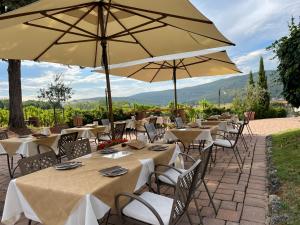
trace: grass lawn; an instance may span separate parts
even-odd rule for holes
[[[272,160],[278,172],[277,173],[280,180],[282,184],[281,189],[279,195],[284,202],[283,213],[288,213],[290,217],[289,223],[287,224],[294,225],[300,225],[300,130],[295,130],[287,132],[273,135],[273,143]]]

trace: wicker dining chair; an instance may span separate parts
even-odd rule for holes
[[[59,152],[58,156],[60,162],[62,158],[66,157],[65,146],[67,143],[71,143],[77,140],[78,136],[78,132],[72,132],[74,133],[69,133],[61,135],[61,136],[58,142],[58,148]]]
[[[18,162],[18,166],[20,169],[22,176],[36,172],[40,170],[48,168],[58,164],[58,160],[54,151],[47,151],[49,152],[39,154],[29,157],[24,158],[22,159]]]
[[[0,154],[0,156],[6,156],[7,160],[7,165],[10,178],[13,178],[12,169],[13,171],[13,156],[9,156],[9,154],[7,154],[3,153],[5,154]],[[8,135],[7,132],[3,131],[1,131],[0,134],[0,140],[3,140],[8,139]]]
[[[157,117],[153,117],[153,116],[149,118],[149,124],[153,124],[156,128],[157,121]]]
[[[220,134],[216,134],[216,137],[218,136],[222,138],[216,138],[213,145],[216,146],[215,157],[214,161],[216,160],[217,154],[217,148],[220,147],[224,149],[231,149],[233,152],[237,162],[239,168],[241,173],[243,173],[242,172],[244,161],[243,161],[241,156],[237,145],[243,131],[245,125],[243,124],[237,124],[238,128],[237,127],[238,131],[236,134],[225,132],[224,131],[225,135]],[[231,136],[233,136],[233,139],[230,139]]]
[[[231,122],[231,128],[230,128],[226,131],[230,134],[237,135],[239,132],[239,126],[242,124],[244,124],[243,129],[241,132],[240,136],[241,138],[242,143],[246,151],[247,153],[249,149],[249,148],[245,137],[243,133],[244,129],[246,126],[246,125],[245,121],[243,121],[238,124],[238,123]]]
[[[91,148],[90,144],[89,139],[83,139],[79,140],[65,144],[65,150],[66,156],[68,160],[72,160],[86,155],[91,154]]]
[[[182,173],[186,171],[187,170],[183,168],[179,169],[169,165],[162,165],[160,164],[155,167],[155,171],[150,175],[155,175],[155,182],[157,186],[157,192],[160,193],[160,189],[161,185],[165,185],[171,187],[175,190],[176,186],[173,184],[177,182],[178,178]],[[212,153],[213,143],[211,143],[201,150],[200,155],[201,153],[201,164],[199,172],[201,175],[201,179],[197,185],[198,189],[202,183],[203,184],[207,193],[209,197],[210,202],[213,207],[215,214],[217,214],[217,210],[215,205],[211,194],[204,179],[205,177]],[[179,153],[179,157],[181,158],[181,162],[184,162],[183,158],[187,158],[195,164],[196,160],[190,156],[186,154],[182,153]],[[194,200],[199,218],[201,218],[199,213],[200,209],[196,200],[195,196],[194,195]],[[159,173],[156,172],[158,171],[162,171],[163,167],[164,169],[168,169],[163,172],[163,174]],[[153,190],[150,185],[150,189]]]
[[[118,139],[123,139],[123,138],[125,131],[126,126],[126,122],[122,122],[124,123],[116,123],[115,126],[115,137],[116,141]],[[97,138],[98,142],[109,141],[113,138],[112,137],[111,133],[97,133]]]
[[[173,184],[176,186],[176,190],[175,197],[171,198],[150,192],[145,192],[138,196],[130,193],[121,193],[116,196],[115,203],[119,216],[122,222],[128,221],[134,224],[144,224],[173,225],[178,224],[181,222],[185,214],[188,218],[191,225],[192,223],[191,218],[187,211],[190,203],[195,192],[200,179],[199,172],[201,163],[199,159],[191,168],[179,175],[177,182]],[[126,198],[130,201],[122,207],[120,203],[121,198]]]
[[[175,119],[175,123],[177,128],[184,128],[184,123],[181,117],[176,117]]]
[[[109,119],[101,119],[101,124],[104,126],[109,126],[110,124],[110,123]]]
[[[144,124],[145,129],[150,143],[153,143],[159,139],[159,136],[157,132],[154,124],[152,123],[147,123],[149,124]]]

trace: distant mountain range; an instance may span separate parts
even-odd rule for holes
[[[248,75],[241,75],[228,78],[222,79],[206,84],[199,85],[195,86],[178,89],[178,101],[181,103],[193,103],[197,102],[202,99],[205,99],[209,101],[214,103],[218,103],[219,96],[219,89],[221,89],[221,103],[230,103],[237,94],[241,93],[247,84],[248,80]],[[130,102],[132,103],[134,102],[142,104],[161,105],[166,105],[173,100],[173,90],[164,90],[166,91],[147,92],[134,95],[127,97],[117,97],[112,100],[115,101]],[[276,80],[278,76],[275,71],[268,71],[266,72],[268,79],[269,89],[272,98],[280,98],[281,96],[282,87]],[[73,102],[84,102],[88,101],[90,102],[104,100],[104,98],[93,98],[89,99],[76,100]],[[256,72],[254,75],[254,80],[257,81],[258,79],[258,75]]]

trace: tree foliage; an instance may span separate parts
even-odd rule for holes
[[[292,18],[289,27],[289,34],[281,38],[273,43],[268,49],[273,51],[279,61],[277,68],[280,77],[279,80],[283,85],[283,91],[282,93],[285,98],[292,106],[296,107],[300,107],[300,23],[296,24],[295,20],[296,19]]]
[[[250,71],[249,76],[249,81],[248,82],[250,86],[254,87],[255,85],[255,84],[252,71]]]
[[[264,65],[263,57],[260,57],[260,62],[258,76],[259,74],[258,83],[258,87],[260,88],[261,92],[260,94],[262,95],[260,99],[259,104],[266,110],[268,110],[270,105],[270,94],[268,90],[268,86],[266,74],[265,70]]]
[[[57,122],[56,119],[56,109],[62,107],[62,103],[63,103],[72,98],[72,88],[70,87],[66,84],[65,83],[63,79],[62,74],[56,74],[53,81],[49,84],[47,88],[43,88],[39,90],[39,94],[38,98],[42,100],[46,100],[53,107],[55,123]]]

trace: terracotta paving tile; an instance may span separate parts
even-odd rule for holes
[[[217,218],[220,219],[228,221],[237,222],[240,220],[241,212],[239,211],[225,209],[221,209],[218,211]]]
[[[222,209],[236,210],[237,204],[236,202],[230,201],[222,201],[220,207]]]
[[[203,222],[204,224],[205,225],[225,225],[225,221],[224,220],[209,218],[204,218]]]
[[[244,206],[243,214],[242,215],[242,219],[245,220],[253,222],[264,223],[266,218],[266,214],[265,210],[261,210],[263,209],[259,207],[248,206]]]

